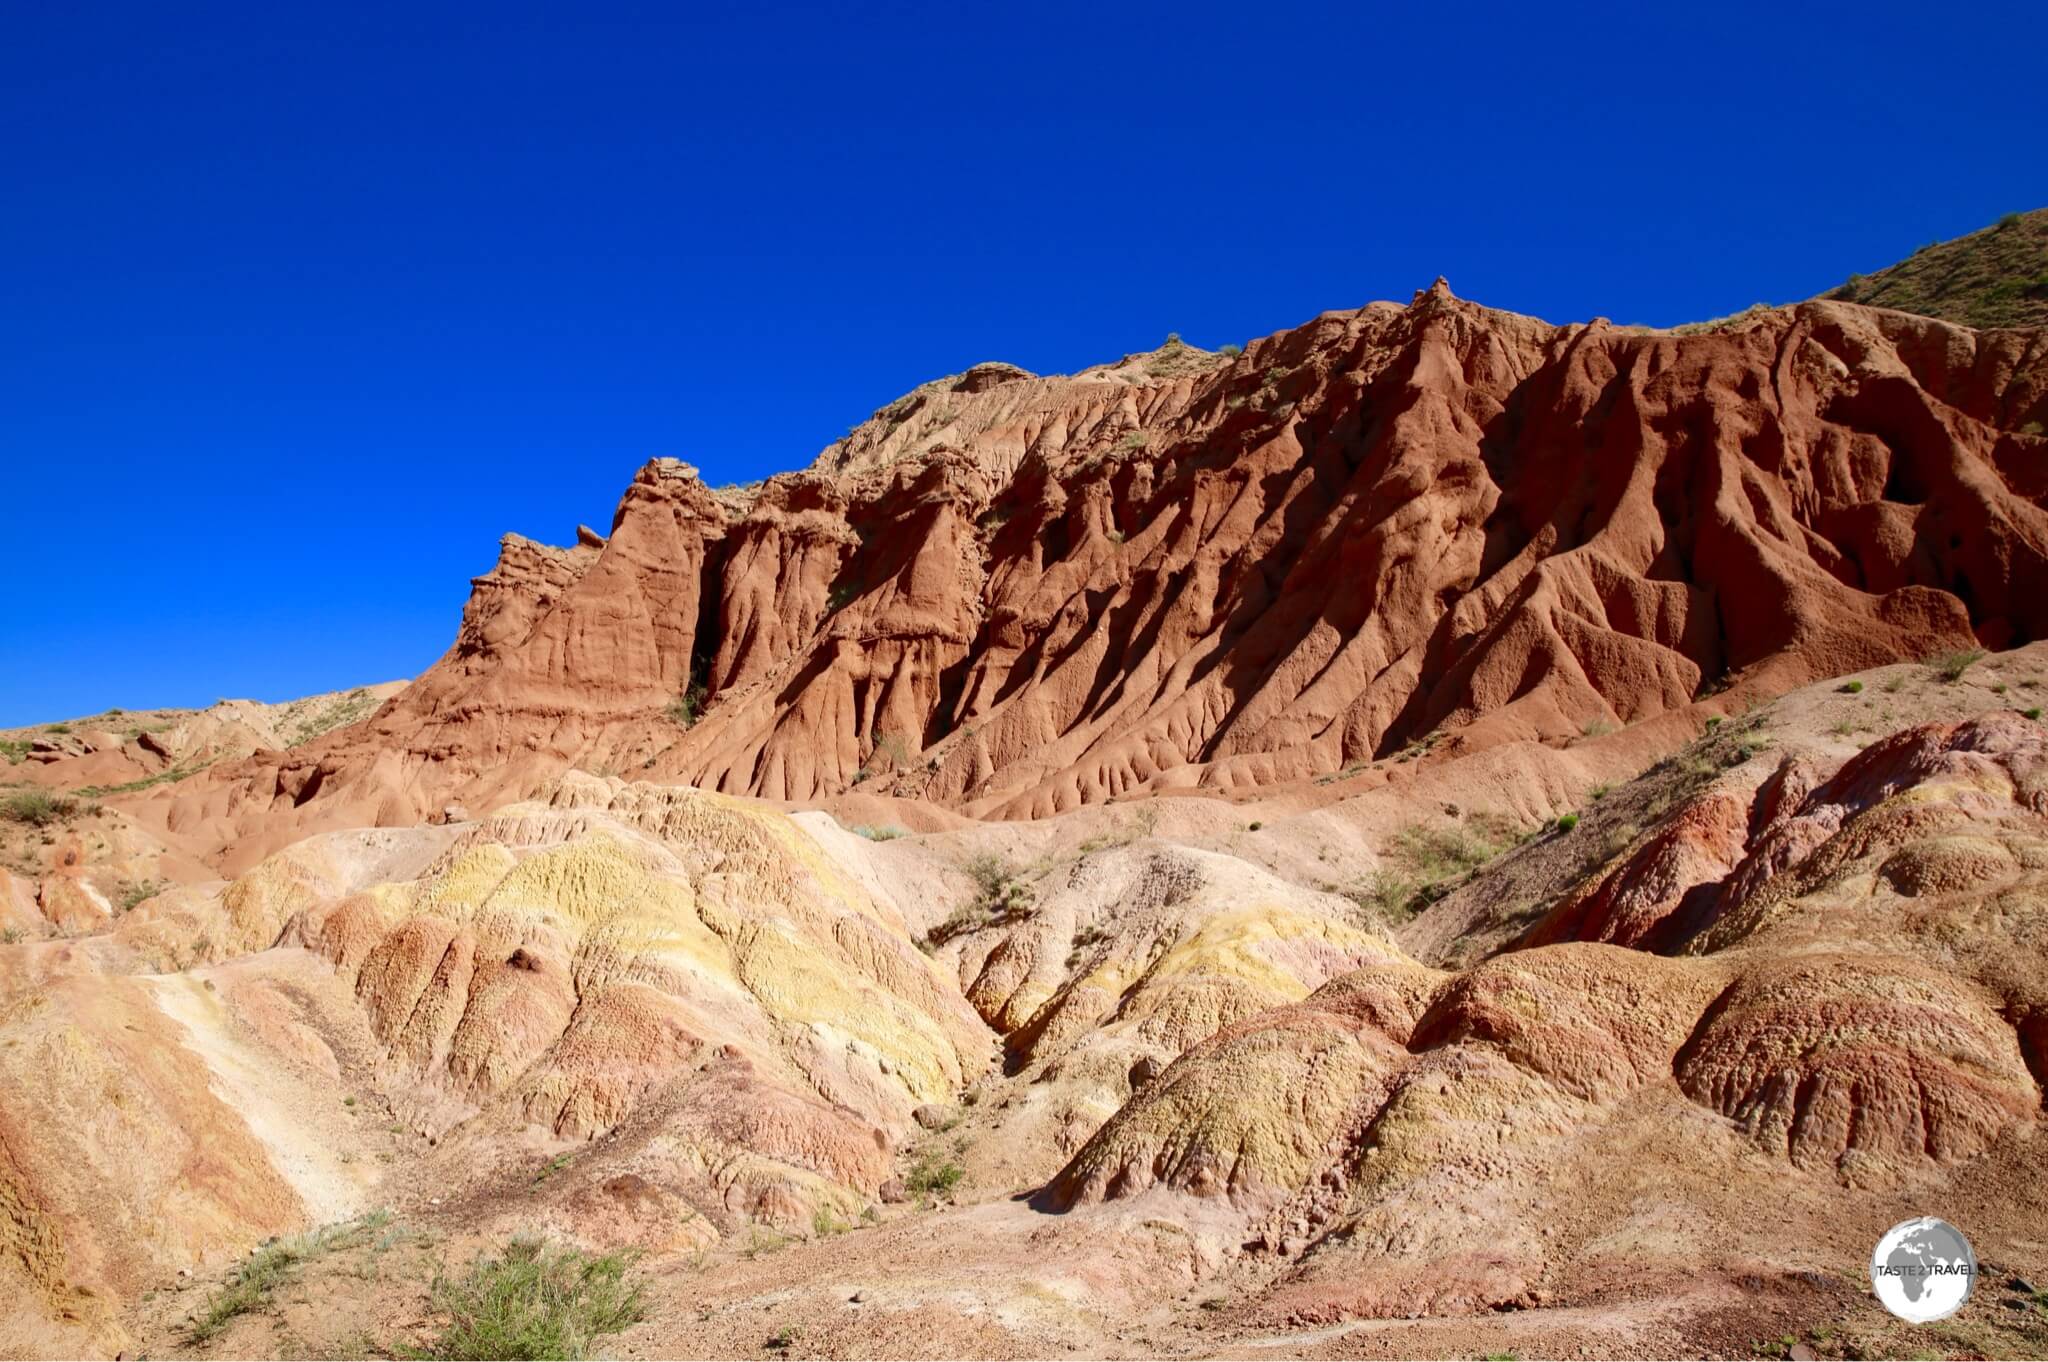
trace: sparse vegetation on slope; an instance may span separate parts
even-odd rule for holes
[[[358,687],[341,695],[334,697],[298,716],[287,738],[289,746],[298,746],[331,731],[356,723],[372,714],[381,702],[367,687]]]
[[[1362,908],[1370,908],[1389,922],[1400,923],[1438,900],[1518,839],[1499,821],[1478,819],[1454,826],[1412,826],[1398,832],[1383,855],[1384,865],[1357,885],[1342,891]]]
[[[592,1344],[637,1322],[645,1312],[644,1290],[628,1278],[632,1259],[621,1253],[594,1257],[570,1248],[551,1248],[536,1240],[514,1240],[499,1256],[478,1258],[460,1278],[437,1278],[430,1293],[434,1307],[449,1316],[449,1323],[419,1355],[434,1359],[578,1359],[588,1356]]]
[[[147,777],[115,785],[90,785],[80,787],[78,793],[89,798],[95,798],[132,793],[164,784],[176,783],[206,768],[210,763],[202,763],[169,769]]]
[[[81,811],[80,800],[35,788],[14,790],[0,797],[0,819],[37,827],[42,827],[69,819]]]
[[[1856,275],[1823,297],[1931,316],[1980,328],[2048,325],[2048,207],[2030,212],[2008,214],[1991,226],[1948,242],[1929,243],[1901,262],[1868,275]]]
[[[975,882],[975,897],[954,912],[930,933],[931,944],[940,944],[952,937],[1029,911],[1033,901],[1033,893],[1023,871],[1004,858],[993,853],[976,853],[961,866]]]
[[[390,1221],[388,1212],[380,1211],[352,1220],[267,1244],[250,1257],[196,1316],[187,1332],[190,1342],[206,1343],[241,1315],[267,1308],[276,1289],[290,1279],[298,1267],[329,1252],[357,1245]]]
[[[699,682],[690,686],[667,707],[666,716],[680,727],[687,729],[693,726],[701,715],[706,699],[706,687]]]

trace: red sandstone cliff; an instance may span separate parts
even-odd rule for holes
[[[1687,707],[1705,690],[1735,684],[1770,694],[1818,677],[1980,641],[1998,648],[2048,635],[2048,440],[2022,430],[2048,415],[2048,347],[2038,331],[1984,331],[1832,301],[1759,312],[1701,334],[1548,323],[1459,301],[1440,283],[1410,303],[1328,314],[1227,357],[1178,346],[1056,379],[989,364],[906,394],[799,471],[747,491],[708,489],[686,465],[659,459],[635,477],[609,533],[559,550],[512,537],[475,590],[451,652],[370,720],[317,742],[206,774],[165,796],[172,830],[265,831],[234,860],[338,821],[410,822],[454,799],[479,805],[520,793],[570,765],[790,800],[814,800],[860,784],[1000,816],[1033,816],[1134,791],[1269,784],[1336,769],[1443,729],[1453,750],[1513,739],[1553,741]]]

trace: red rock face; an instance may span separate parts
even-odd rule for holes
[[[1412,302],[1326,315],[1229,358],[1174,347],[1069,378],[1041,379],[991,364],[893,402],[804,471],[717,495],[669,460],[644,468],[620,506],[610,538],[559,551],[513,539],[477,588],[452,652],[370,722],[284,756],[270,754],[180,793],[173,823],[220,819],[224,835],[267,819],[266,845],[339,816],[408,822],[454,798],[488,802],[575,764],[781,799],[810,801],[862,784],[997,816],[1035,816],[1144,789],[1257,786],[1336,769],[1446,727],[1455,750],[1511,739],[1553,740],[1682,708],[1727,678],[1765,695],[1819,677],[1981,640],[1996,647],[2048,636],[2048,441],[2020,430],[2048,413],[2048,350],[2023,331],[1986,333],[1836,302],[1776,309],[1700,335],[1546,323],[1461,302],[1440,285]],[[664,712],[695,685],[703,713],[687,726]]]

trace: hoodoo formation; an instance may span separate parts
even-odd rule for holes
[[[1933,1207],[1966,1229],[1990,1275],[1944,1346],[1986,1356],[2048,1350],[2048,1201],[2048,341],[1829,298],[1675,330],[1547,323],[1465,302],[1437,285],[1213,354],[1179,343],[1057,378],[985,363],[891,401],[800,472],[718,489],[672,458],[642,467],[607,528],[559,548],[508,535],[441,660],[413,682],[278,705],[108,714],[1,736],[0,1355],[443,1355],[452,1280],[491,1263],[571,1263],[580,1292],[630,1280],[639,1293],[579,1344],[627,1355],[1781,1355],[1878,1356],[1919,1349],[1857,1277],[1886,1227]]]

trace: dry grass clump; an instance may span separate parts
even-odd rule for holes
[[[1520,839],[1501,819],[1475,818],[1456,825],[1412,825],[1396,833],[1383,855],[1384,865],[1360,882],[1340,891],[1362,909],[1370,909],[1392,923],[1404,922],[1451,892],[1484,865]]]
[[[632,1257],[618,1253],[594,1257],[572,1248],[549,1248],[537,1240],[516,1239],[497,1257],[479,1257],[460,1278],[437,1277],[430,1292],[435,1309],[449,1317],[449,1324],[417,1355],[433,1359],[578,1359],[588,1356],[593,1343],[605,1336],[618,1333],[645,1317],[643,1288],[627,1279]]]

